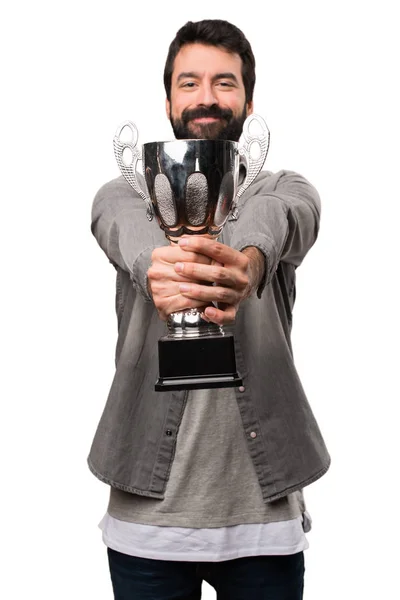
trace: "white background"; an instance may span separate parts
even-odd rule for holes
[[[394,2],[320,1],[243,3],[211,2],[102,2],[15,2],[1,17],[2,94],[1,129],[2,388],[1,403],[1,563],[0,596],[5,599],[112,599],[105,548],[97,525],[107,506],[108,488],[91,476],[85,461],[111,383],[116,335],[114,311],[114,271],[89,232],[92,196],[104,182],[119,175],[112,151],[112,138],[117,125],[128,117],[139,125],[142,142],[173,137],[164,112],[163,69],[168,47],[178,28],[190,19],[224,18],[239,26],[250,40],[257,60],[255,111],[265,116],[272,134],[266,169],[296,169],[316,185],[324,202],[320,239],[298,271],[298,291],[293,334],[296,364],[333,459],[330,472],[306,490],[306,500],[314,522],[306,558],[306,600],[345,600],[394,597],[399,593],[398,562],[399,437],[398,432],[398,226],[399,51]],[[214,590],[204,584],[203,598],[215,598]]]

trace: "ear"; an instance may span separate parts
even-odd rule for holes
[[[247,104],[247,116],[248,116],[253,113],[253,101],[249,101]]]
[[[166,114],[169,121],[170,119],[170,109],[171,107],[170,102],[166,97]]]

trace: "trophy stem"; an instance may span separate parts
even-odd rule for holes
[[[167,337],[176,339],[189,338],[198,338],[219,335],[223,336],[224,334],[223,328],[219,325],[205,320],[202,315],[203,313],[198,309],[188,309],[190,310],[172,313],[168,318],[167,323],[168,333]]]

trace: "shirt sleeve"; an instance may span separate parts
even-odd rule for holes
[[[240,251],[249,246],[257,247],[265,257],[265,273],[257,292],[259,298],[265,286],[271,281],[280,261],[291,263],[296,267],[300,265],[305,256],[316,240],[319,229],[321,206],[319,195],[315,188],[303,176],[291,171],[280,171],[280,172],[255,181],[245,193],[239,207],[238,219],[231,241],[231,246]]]
[[[147,272],[151,262],[151,254],[155,248],[166,244],[167,242],[154,217],[151,222],[147,219],[145,202],[135,192],[124,179],[121,177],[106,184],[98,191],[93,202],[91,230],[98,243],[114,266],[118,266],[129,273],[133,284],[147,301],[151,301],[147,286]]]

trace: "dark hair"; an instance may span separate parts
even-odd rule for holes
[[[194,43],[200,43],[213,46],[221,47],[232,53],[237,53],[240,57],[242,61],[242,75],[246,96],[246,102],[252,101],[255,82],[255,59],[250,44],[244,35],[242,31],[232,24],[223,20],[203,20],[198,22],[187,22],[177,33],[175,38],[170,45],[164,71],[164,84],[168,100],[171,100],[171,83],[174,64],[175,59],[179,51],[184,45]]]

